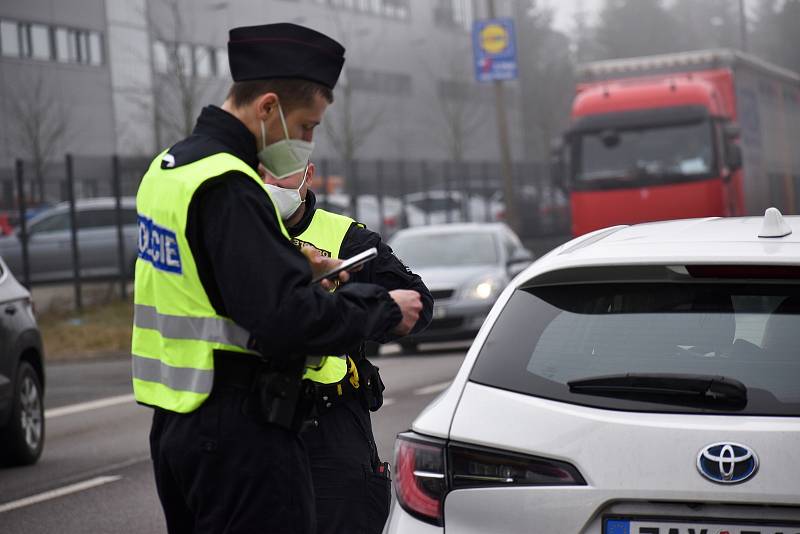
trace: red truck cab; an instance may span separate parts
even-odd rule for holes
[[[571,125],[564,137],[560,152],[565,185],[569,191],[572,213],[572,233],[577,236],[607,226],[673,219],[713,216],[743,215],[748,213],[742,168],[742,150],[738,143],[737,80],[736,59],[741,59],[740,53],[709,51],[599,62],[581,67],[579,74],[584,80],[578,84],[571,112]]]

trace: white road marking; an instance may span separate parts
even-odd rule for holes
[[[116,476],[101,476],[74,484],[51,490],[32,496],[0,505],[0,513],[6,512],[57,498],[107,484],[121,479],[123,477],[114,475]]]
[[[384,398],[383,401],[383,406],[388,406],[396,403],[396,400],[392,398]]]
[[[127,394],[102,399],[50,409],[45,411],[45,420],[82,412],[111,406],[134,402],[134,394]]]
[[[413,395],[427,395],[440,392],[447,388],[451,383],[451,381],[446,381],[417,389],[413,391]]]

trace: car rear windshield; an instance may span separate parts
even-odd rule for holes
[[[666,283],[625,283],[560,285],[518,289],[501,312],[479,354],[470,376],[472,381],[512,391],[577,404],[622,410],[691,413],[701,412],[770,415],[800,415],[800,286],[719,282],[686,284]],[[624,374],[711,376],[739,380],[747,389],[747,403],[733,410],[725,406],[655,402],[646,395],[595,394],[570,390],[569,382]]]

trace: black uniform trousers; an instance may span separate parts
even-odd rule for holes
[[[358,397],[345,400],[319,416],[317,426],[300,434],[306,445],[311,466],[317,513],[317,534],[380,534],[388,517],[391,493],[389,474],[378,474],[377,469],[380,462],[372,431],[369,412]]]
[[[213,393],[200,408],[188,414],[181,414],[159,409],[155,410],[150,436],[151,451],[158,493],[166,518],[169,533],[247,534],[268,533],[314,534],[315,529],[314,497],[307,454],[297,434],[277,426],[255,421],[242,410],[248,390],[240,387],[215,385]]]

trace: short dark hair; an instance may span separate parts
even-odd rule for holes
[[[274,78],[276,79],[243,81],[234,82],[229,91],[227,96],[237,108],[249,104],[259,97],[270,92],[274,93],[279,97],[282,109],[287,113],[299,107],[311,105],[317,93],[324,97],[329,104],[333,102],[333,93],[331,89],[319,83],[307,80],[294,78]]]

